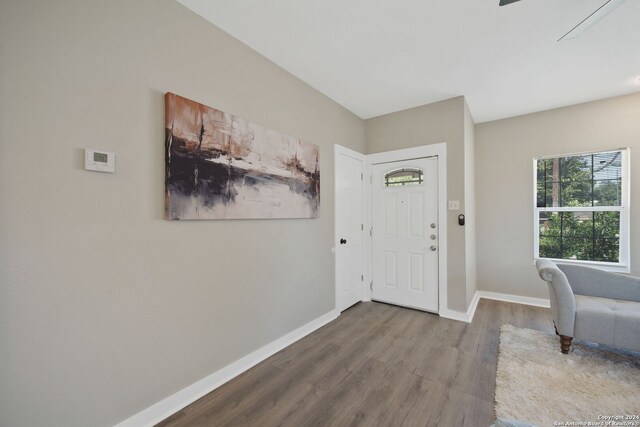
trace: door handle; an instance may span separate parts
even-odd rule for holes
[[[434,245],[433,244],[430,248],[431,251],[436,251],[437,247]]]
[[[346,244],[347,242],[347,240],[343,238],[340,239],[340,244]]]

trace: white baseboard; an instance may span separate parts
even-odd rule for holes
[[[479,301],[480,296],[478,291],[476,291],[468,308],[466,312],[457,311],[448,309],[440,310],[439,315],[442,317],[454,320],[463,321],[461,322],[471,323],[475,314],[476,309]]]
[[[472,321],[474,316],[480,299],[480,295],[478,291],[476,291],[469,306],[468,312],[469,320],[470,323]]]
[[[210,392],[274,354],[335,319],[341,314],[338,310],[332,310],[295,330],[232,363],[201,380],[183,389],[125,420],[114,427],[131,427],[152,426],[192,403],[196,400]]]
[[[129,427],[152,426],[187,406],[208,393],[224,384],[267,358],[335,319],[340,315],[339,311],[333,310],[232,363],[201,380],[185,388],[119,423],[114,427]],[[475,313],[480,298],[495,300],[549,308],[549,300],[483,291],[477,291],[474,296],[466,312],[446,309],[440,311],[439,316],[446,318],[471,323]]]
[[[479,300],[482,298],[507,302],[527,305],[548,308],[550,307],[550,303],[548,299],[535,298],[506,294],[483,291],[476,291],[467,311],[468,312],[463,312],[447,309],[439,311],[440,316],[446,318],[471,323],[475,314]]]
[[[550,308],[550,303],[549,299],[536,298],[514,295],[498,293],[483,291],[478,291],[480,298],[502,301],[527,305],[541,307]]]

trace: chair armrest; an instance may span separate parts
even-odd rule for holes
[[[573,291],[565,274],[552,261],[546,260],[536,260],[536,266],[541,278],[548,283],[550,298],[550,304],[556,328],[559,334],[571,337],[573,337],[576,305]]]
[[[575,294],[620,300],[640,302],[640,278],[608,272],[598,269],[578,265],[566,264],[558,264],[558,268],[564,273],[567,278],[572,289]]]

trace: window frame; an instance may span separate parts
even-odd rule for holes
[[[533,216],[534,260],[541,259],[547,259],[558,263],[582,265],[620,273],[630,273],[630,239],[629,216],[630,188],[629,147],[621,148],[597,151],[539,156],[534,158],[532,164],[533,176]],[[537,206],[537,162],[541,160],[608,153],[621,152],[621,201],[620,206],[610,206],[604,207],[600,206],[582,207],[548,207],[542,208]],[[619,262],[615,263],[611,262],[552,258],[543,258],[539,256],[540,227],[539,222],[540,212],[604,212],[616,211],[620,212]]]

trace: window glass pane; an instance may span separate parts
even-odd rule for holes
[[[593,240],[589,237],[562,237],[562,259],[579,260],[592,260]]]
[[[539,232],[540,236],[554,236],[561,237],[560,228],[560,216],[558,212],[539,212]]]
[[[594,212],[594,237],[596,238],[619,239],[620,221],[620,212]]]
[[[596,239],[594,242],[594,254],[593,261],[612,262],[619,262],[619,239]]]
[[[619,247],[620,213],[616,211],[606,211],[604,212],[539,212],[539,256],[547,258],[615,262],[619,262]]]
[[[537,173],[537,191],[537,207],[544,207],[559,206],[560,185],[559,184],[560,159],[540,159],[536,161]]]
[[[561,258],[561,237],[553,237],[541,236],[539,243],[539,256],[543,258]]]
[[[537,196],[537,207],[546,207],[546,206],[545,183],[543,182],[538,181],[537,184],[537,188],[536,192]]]
[[[591,238],[593,235],[593,212],[562,212],[562,237],[586,237]]]
[[[621,206],[621,178],[617,179],[594,181],[594,206]]]
[[[586,237],[591,238],[594,232],[593,223],[593,212],[539,212],[540,235],[547,236],[578,237]]]
[[[541,160],[537,160],[537,179],[538,185],[546,180],[547,180],[546,175],[546,166],[547,160],[543,159],[539,159]]]
[[[545,185],[546,197],[546,207],[560,207],[560,183],[552,181],[547,181]]]
[[[537,174],[536,185],[537,203],[537,207],[546,207],[545,180],[546,182],[545,169],[546,160],[537,160],[536,164]]]
[[[609,152],[541,159],[536,162],[536,207],[541,208],[560,207],[565,208],[622,207],[622,151]],[[598,261],[607,262],[620,262],[621,216],[620,211],[608,211],[538,212],[539,256],[549,258]]]
[[[592,185],[591,181],[562,180],[561,185],[562,190],[561,201],[563,207],[583,207],[592,206]]]
[[[546,167],[546,181],[560,181],[560,158],[556,158],[554,159],[545,159]]]
[[[419,169],[400,169],[386,173],[384,183],[388,187],[392,186],[415,185],[420,185],[423,181],[423,171]]]
[[[622,164],[621,166],[621,152],[598,153],[593,155],[594,180],[621,179]]]
[[[622,153],[618,151],[614,152],[562,157],[551,159],[542,159],[537,161],[537,170],[536,201],[537,207],[578,207],[601,206],[621,206]]]
[[[566,207],[592,206],[592,190],[591,186],[592,168],[592,155],[584,155],[582,156],[573,156],[561,158],[560,165],[561,195],[561,206]]]
[[[560,174],[562,182],[579,181],[590,181],[591,179],[592,155],[582,155],[580,156],[560,157]]]

